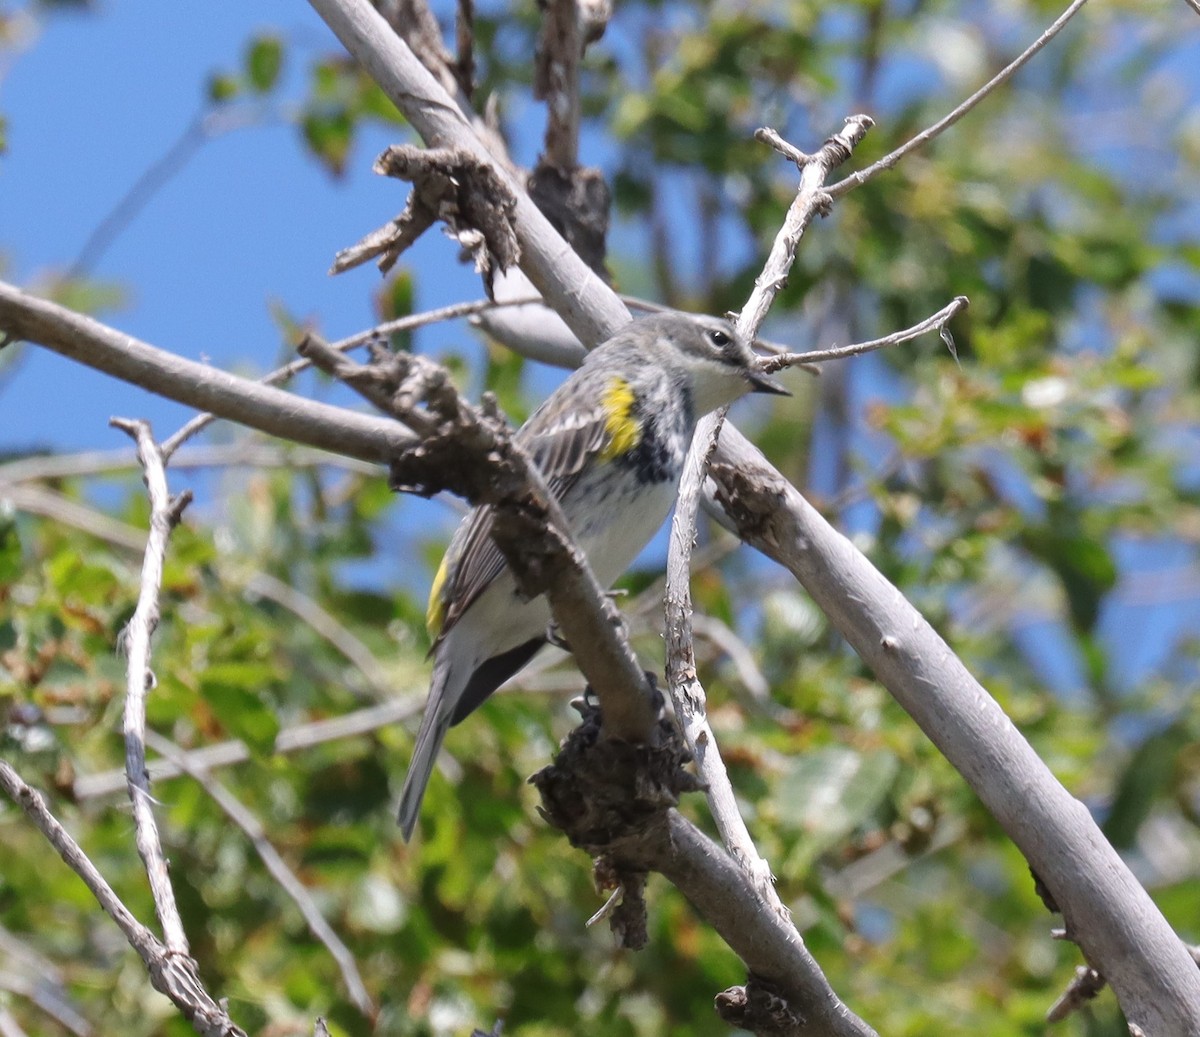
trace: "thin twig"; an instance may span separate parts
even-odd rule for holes
[[[731,855],[753,879],[757,893],[777,914],[788,915],[775,890],[769,865],[759,856],[739,808],[714,735],[707,719],[705,691],[697,677],[691,620],[690,559],[702,486],[711,451],[715,448],[724,414],[718,414],[713,432],[694,442],[685,462],[669,540],[667,586],[665,598],[667,657],[667,680],[677,719],[707,795],[709,806],[723,843]],[[695,450],[696,442],[706,444],[707,451]]]
[[[820,150],[808,158],[801,168],[800,184],[760,275],[756,279],[754,287],[738,318],[738,329],[749,341],[755,338],[776,295],[785,285],[800,239],[814,217],[827,211],[831,197],[825,181],[830,171],[846,160],[874,123],[868,116],[859,114],[847,118],[844,128],[826,141]]]
[[[909,153],[935,138],[958,121],[997,88],[1006,82],[1039,51],[1050,42],[1088,0],[1075,0],[1034,43],[986,84],[974,93],[942,119],[917,135],[889,154],[861,171],[854,172],[826,190],[830,198],[837,198],[881,173],[892,168]],[[1190,4],[1199,0],[1188,0]]]
[[[801,169],[811,159],[808,154],[800,150],[780,136],[777,131],[770,127],[761,127],[754,132],[755,139],[767,144]]]
[[[166,948],[173,954],[188,955],[188,944],[175,900],[154,812],[145,760],[146,693],[156,683],[150,665],[150,640],[159,620],[158,600],[168,537],[192,497],[189,492],[172,499],[168,489],[163,460],[147,422],[112,418],[110,423],[134,438],[146,482],[151,509],[150,526],[136,608],[120,639],[127,659],[126,699],[123,724],[126,749],[126,771],[133,812],[137,848],[146,869]]]
[[[245,1031],[233,1023],[224,1007],[209,995],[201,982],[195,961],[187,955],[172,953],[128,910],[90,860],[48,809],[42,796],[25,783],[8,763],[0,761],[0,789],[20,807],[68,865],[86,885],[102,908],[114,921],[146,965],[153,987],[172,1000],[202,1037],[246,1037]]]
[[[1184,0],[1197,14],[1200,14],[1200,0]]]
[[[302,751],[327,743],[366,735],[407,720],[419,713],[426,695],[423,688],[419,693],[411,693],[387,702],[357,710],[341,716],[293,725],[280,731],[272,748],[272,754],[281,755]],[[242,740],[229,740],[186,752],[187,766],[208,772],[249,761],[253,755]],[[124,771],[114,769],[96,774],[77,776],[71,788],[73,798],[81,801],[114,794],[125,785]],[[150,775],[155,782],[178,777],[186,772],[180,762],[156,760],[149,764]]]
[[[1095,969],[1085,965],[1077,967],[1073,978],[1064,991],[1047,1011],[1045,1020],[1049,1023],[1062,1021],[1091,1002],[1107,985],[1103,976]]]
[[[667,591],[665,598],[668,684],[684,736],[706,789],[710,809],[727,849],[752,878],[759,895],[777,914],[787,914],[773,887],[769,866],[758,854],[741,814],[714,736],[707,719],[704,691],[696,677],[689,579],[691,553],[701,492],[709,459],[718,441],[725,411],[704,418],[698,425],[684,469],[669,540]],[[845,161],[873,123],[865,115],[854,116],[812,156],[803,156],[800,185],[753,290],[738,319],[738,328],[747,339],[753,340],[773,299],[785,283],[801,237],[814,216],[829,205],[823,186],[829,170]],[[761,138],[786,154],[776,134],[762,133]]]
[[[314,937],[325,946],[337,965],[352,1002],[365,1017],[372,1018],[376,1011],[376,1006],[367,989],[351,952],[323,916],[309,892],[269,840],[259,819],[218,779],[205,768],[195,764],[194,757],[169,740],[150,731],[147,736],[147,743],[199,784],[232,823],[245,834],[267,870],[297,907]]]
[[[90,1037],[94,1032],[89,1022],[75,1005],[71,1004],[58,983],[50,984],[41,976],[32,977],[7,971],[0,971],[0,990],[12,993],[27,1000],[69,1032],[79,1037]]]
[[[213,411],[225,418],[308,446],[326,449],[366,461],[384,461],[412,444],[413,435],[396,422],[321,403],[247,380],[155,347],[65,307],[30,294],[0,280],[0,330],[15,338],[34,342],[82,364],[189,406]]]
[[[379,466],[334,454],[309,448],[252,441],[247,439],[239,442],[193,446],[170,459],[173,470],[220,468],[300,468],[329,466],[366,476],[379,476],[382,470]],[[68,478],[101,476],[128,471],[138,467],[136,452],[128,449],[83,451],[72,453],[33,455],[0,464],[0,487],[30,482]]]
[[[625,893],[623,884],[618,884],[604,903],[585,923],[585,927],[591,927],[608,917],[620,903]]]
[[[780,354],[763,360],[762,368],[769,373],[800,364],[813,364],[855,356],[906,342],[933,330],[943,332],[947,323],[970,304],[965,296],[959,296],[944,308],[912,327],[871,341],[809,352]]]
[[[342,353],[375,341],[381,342],[393,334],[412,330],[432,324],[471,316],[501,307],[523,305],[539,302],[539,296],[500,302],[481,300],[448,305],[440,308],[391,320],[333,343],[330,347]],[[169,460],[180,445],[197,434],[218,417],[211,413],[201,413],[191,419],[175,433],[164,441],[161,448],[165,459]],[[271,386],[282,384],[310,367],[312,363],[303,357],[282,366],[259,379],[260,384]]]

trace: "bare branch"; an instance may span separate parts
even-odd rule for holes
[[[232,1022],[225,1009],[208,994],[200,980],[195,961],[186,955],[170,952],[153,934],[132,915],[77,844],[49,811],[42,796],[25,783],[8,763],[0,761],[0,789],[21,808],[73,871],[81,878],[102,908],[114,921],[146,965],[153,986],[173,1002],[202,1037],[246,1037],[245,1031]]]
[[[810,160],[810,156],[800,150],[780,136],[777,131],[770,127],[762,127],[755,131],[755,138],[761,142],[768,144],[781,155],[795,164],[798,168],[802,168]]]
[[[423,690],[337,717],[304,723],[284,728],[277,735],[272,752],[279,755],[302,751],[331,742],[365,735],[407,720],[419,713],[426,694]],[[249,761],[253,755],[242,740],[230,740],[186,752],[187,767],[207,772]],[[81,801],[118,793],[125,785],[124,771],[115,769],[96,774],[77,776],[71,788],[73,797]],[[185,773],[183,762],[157,760],[150,763],[148,769],[152,780],[161,781],[177,777]]]
[[[134,437],[146,484],[151,508],[149,537],[146,546],[136,609],[119,640],[127,658],[126,697],[123,722],[126,750],[126,771],[135,827],[136,846],[145,866],[168,953],[179,955],[189,954],[188,944],[176,903],[154,813],[145,759],[145,705],[147,692],[156,682],[150,666],[151,637],[160,620],[158,602],[168,537],[191,498],[190,492],[173,499],[169,494],[163,461],[147,423],[112,418],[111,424]]]
[[[430,147],[463,147],[482,161],[493,161],[516,198],[513,221],[522,255],[521,267],[532,283],[586,345],[593,346],[605,340],[629,319],[627,310],[589,267],[571,251],[497,156],[480,140],[463,111],[366,0],[309,0],[344,45],[402,111]]]
[[[546,102],[547,118],[542,161],[565,172],[574,169],[578,163],[579,135],[581,118],[580,67],[583,55],[583,45],[577,0],[547,0],[543,8],[543,19],[535,60],[534,96]]]
[[[484,300],[453,304],[433,310],[392,320],[333,343],[331,348],[345,352],[373,341],[382,341],[392,334],[413,330],[431,324],[463,317],[470,317],[498,308],[523,305],[540,300],[534,297],[501,302]],[[202,413],[193,418],[160,445],[165,458],[170,459],[181,444],[195,435],[218,417],[212,413]],[[282,366],[259,380],[262,385],[279,385],[312,366],[308,360],[301,358]]]
[[[412,182],[413,187],[403,213],[353,246],[338,252],[330,272],[337,274],[377,257],[380,271],[388,272],[406,249],[435,221],[441,221],[454,238],[470,251],[490,297],[493,276],[516,265],[520,250],[510,222],[516,200],[504,178],[496,174],[493,161],[482,161],[467,150],[456,148],[419,148],[407,145],[392,145],[379,156],[373,168],[376,173]]]
[[[1106,982],[1101,974],[1089,966],[1078,966],[1070,984],[1046,1013],[1046,1021],[1052,1023],[1062,1021],[1091,1002],[1106,987]]]
[[[981,798],[1054,896],[1073,939],[1081,945],[1089,961],[1112,983],[1127,1017],[1149,1033],[1200,1032],[1200,971],[1155,905],[1096,826],[1088,811],[1060,785],[1000,708],[914,607],[842,536],[832,529],[793,486],[770,468],[758,450],[730,426],[722,434],[721,454],[710,470],[720,504],[735,521],[744,540],[789,569],[860,656]]]
[[[311,401],[168,353],[51,302],[33,296],[0,281],[0,330],[43,346],[88,366],[182,403],[208,410],[226,418],[299,443],[370,461],[384,461],[412,441],[411,434],[391,420],[384,420]]]
[[[1075,0],[1034,43],[992,79],[943,118],[867,168],[851,174],[826,190],[830,198],[836,198],[871,179],[883,171],[889,170],[908,154],[938,136],[968,113],[993,91],[1006,82],[1039,51],[1050,42],[1088,0]]]
[[[378,476],[382,470],[379,466],[332,453],[301,447],[250,441],[243,441],[191,447],[170,459],[173,470],[220,468],[299,468],[329,466],[365,476]],[[136,452],[127,449],[82,451],[74,453],[33,455],[0,464],[0,487],[15,486],[24,483],[78,477],[93,477],[129,471],[138,467]]]
[[[800,239],[815,215],[827,213],[830,202],[829,190],[824,185],[830,171],[844,162],[874,123],[867,115],[849,116],[842,130],[828,139],[817,153],[806,157],[800,168],[801,176],[796,195],[777,234],[762,272],[756,279],[754,287],[738,318],[738,328],[747,339],[752,341],[756,336],[776,295],[786,285],[788,272],[792,266]],[[761,139],[772,140],[768,134]]]
[[[147,740],[153,748],[198,783],[234,825],[246,835],[267,870],[297,907],[314,937],[325,946],[337,965],[352,1002],[364,1016],[372,1019],[377,1009],[367,990],[352,954],[321,913],[309,892],[268,839],[260,820],[230,790],[206,769],[195,764],[193,757],[169,740],[150,732]]]
[[[684,468],[669,541],[667,591],[665,599],[668,658],[668,682],[677,716],[707,793],[710,808],[727,849],[752,877],[759,897],[781,915],[787,915],[774,890],[769,866],[758,854],[740,812],[713,733],[707,721],[705,695],[696,677],[691,621],[690,562],[697,512],[708,461],[719,439],[724,411],[700,420]],[[845,161],[872,124],[866,116],[854,116],[812,156],[803,156],[799,188],[752,293],[738,319],[739,331],[752,341],[776,293],[784,286],[801,237],[815,214],[828,206],[822,187],[830,169]],[[801,154],[768,131],[759,136],[785,153]]]
[[[782,917],[788,914],[775,891],[769,865],[758,854],[740,811],[714,735],[706,716],[706,694],[697,677],[691,621],[690,558],[702,485],[710,454],[692,448],[686,459],[669,540],[667,583],[665,599],[667,658],[667,679],[677,719],[705,790],[709,807],[726,849],[752,878],[757,897]],[[694,441],[714,449],[723,418],[719,418],[711,435]]]
[[[792,1006],[805,1012],[805,1034],[843,1037],[868,1037],[876,1032],[851,1012],[839,999],[798,935],[792,922],[760,900],[741,866],[719,851],[698,829],[675,812],[670,812],[667,836],[649,850],[643,862],[673,883],[743,961],[752,976],[765,980],[783,992]]]
[[[1184,0],[1197,14],[1200,14],[1200,0]]]
[[[786,353],[770,357],[763,362],[763,369],[769,373],[801,364],[814,364],[858,355],[910,341],[932,330],[943,332],[947,323],[956,315],[967,308],[969,301],[966,297],[959,296],[941,310],[912,327],[871,341],[827,349],[798,353]]]

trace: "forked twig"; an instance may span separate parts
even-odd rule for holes
[[[968,113],[993,91],[1006,82],[1038,52],[1051,41],[1088,0],[1073,0],[1069,7],[1020,55],[987,83],[940,120],[870,166],[849,175],[826,190],[830,198],[836,198],[865,183],[880,173],[890,169],[911,152],[938,136]],[[1199,0],[1188,0],[1190,4]]]
[[[266,869],[298,908],[314,937],[326,947],[338,967],[351,999],[360,1012],[369,1018],[374,1016],[377,1007],[367,990],[353,955],[323,915],[305,886],[268,839],[263,825],[248,807],[202,765],[197,765],[189,754],[170,740],[149,732],[147,741],[158,752],[198,783],[232,823],[247,837]]]
[[[247,1037],[246,1033],[231,1020],[225,1008],[208,994],[200,979],[195,961],[189,955],[172,952],[145,926],[135,918],[79,846],[50,812],[42,796],[23,781],[9,764],[0,760],[0,789],[20,807],[73,871],[80,877],[105,912],[118,925],[128,942],[143,960],[154,988],[168,997],[180,1010],[202,1037]]]
[[[715,449],[725,415],[723,410],[700,421],[686,461],[670,534],[667,589],[665,600],[668,653],[668,682],[677,717],[707,793],[710,809],[727,849],[750,875],[761,898],[782,916],[788,915],[774,890],[769,865],[759,856],[740,811],[707,716],[705,693],[696,676],[689,583],[690,559],[700,498],[709,457]],[[773,131],[763,130],[755,135],[798,164],[801,171],[800,185],[753,290],[736,323],[744,337],[753,340],[776,294],[784,286],[801,237],[813,218],[829,206],[823,184],[830,170],[845,161],[873,123],[867,116],[859,115],[848,118],[843,128],[811,156],[785,143]]]
[[[939,331],[945,337],[949,336],[946,326],[951,319],[970,304],[965,296],[959,296],[941,310],[910,328],[870,341],[822,350],[774,355],[764,360],[762,366],[764,371],[771,372],[802,364],[812,364],[855,356],[906,342],[933,330]]]
[[[126,771],[133,812],[137,848],[146,869],[166,948],[172,954],[188,955],[188,945],[174,895],[154,813],[145,757],[146,693],[155,683],[150,664],[150,640],[159,620],[159,598],[167,540],[192,496],[189,491],[173,499],[168,490],[163,459],[147,422],[113,418],[110,423],[135,439],[151,505],[150,530],[144,557],[139,594],[135,611],[120,638],[127,660],[126,698],[123,723],[126,751]]]

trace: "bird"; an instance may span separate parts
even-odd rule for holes
[[[539,468],[602,588],[608,588],[621,576],[662,525],[675,500],[682,469],[699,418],[752,392],[791,395],[783,385],[763,372],[750,345],[726,319],[668,311],[633,320],[587,355],[581,364],[530,416],[514,437]],[[426,622],[432,641],[433,672],[428,698],[401,794],[398,815],[404,841],[410,841],[438,753],[449,728],[461,722],[548,643],[551,614],[545,596],[525,599],[491,536],[492,510],[485,504],[470,511],[455,532],[431,586]]]

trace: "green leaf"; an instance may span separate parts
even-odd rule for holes
[[[314,155],[319,159],[336,175],[343,174],[353,137],[354,122],[345,110],[311,110],[305,116],[302,122],[304,136]]]
[[[1132,846],[1142,824],[1149,816],[1170,784],[1177,767],[1180,752],[1192,739],[1184,725],[1174,725],[1166,730],[1147,739],[1135,752],[1124,769],[1109,813],[1103,825],[1104,834],[1117,849],[1126,849]]]
[[[241,93],[241,83],[238,78],[227,73],[214,73],[209,78],[206,90],[209,100],[215,104],[221,104],[233,100]]]
[[[1070,528],[1069,524],[1060,528],[1046,528],[1028,533],[1025,538],[1027,546],[1057,574],[1066,594],[1072,620],[1079,631],[1090,631],[1095,624],[1104,595],[1115,585],[1117,577],[1116,565],[1106,547],[1100,542]]]
[[[401,268],[381,287],[376,298],[376,309],[381,322],[388,322],[412,315],[414,308],[415,287],[411,271]],[[410,351],[412,344],[412,331],[394,332],[388,337],[393,351]]]
[[[889,752],[881,751],[865,754],[843,746],[827,746],[808,751],[793,761],[777,785],[774,806],[780,826],[800,832],[803,856],[811,859],[862,824],[879,806],[888,794],[898,771],[898,759]]]
[[[252,40],[246,55],[245,68],[247,79],[253,89],[261,93],[265,93],[274,87],[278,80],[282,67],[284,54],[282,41],[277,37],[269,34],[260,36]]]
[[[274,669],[261,664],[249,663],[223,663],[212,666],[201,676],[200,687],[201,696],[231,735],[242,739],[253,749],[264,754],[272,751],[280,726],[279,719],[260,689],[275,676]]]

